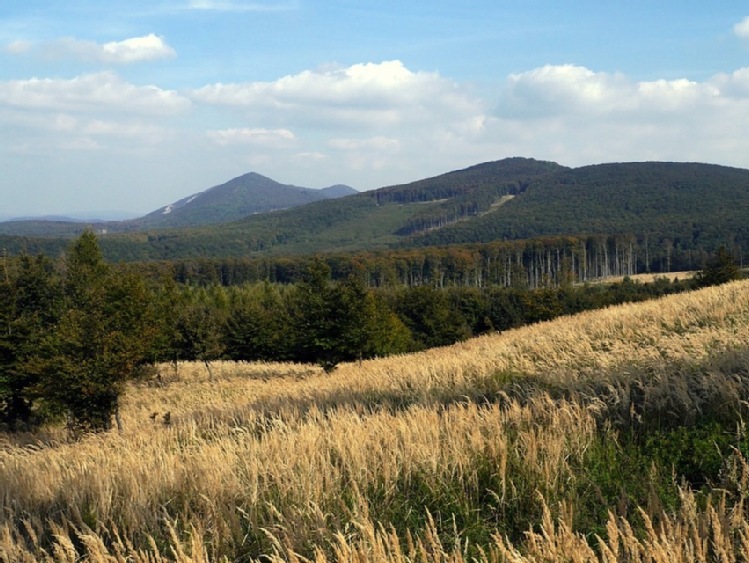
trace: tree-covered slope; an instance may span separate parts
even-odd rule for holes
[[[716,251],[719,245],[736,246],[749,251],[749,170],[697,163],[613,163],[571,169],[552,163],[519,157],[481,164],[432,178],[282,210],[246,216],[237,221],[194,228],[150,228],[126,234],[108,234],[100,241],[105,255],[112,260],[162,260],[204,257],[244,257],[261,254],[292,254],[432,246],[564,235],[625,235],[634,240],[646,253],[656,245],[666,244],[678,250]],[[60,251],[53,239],[5,239],[0,244],[12,253],[21,248]]]
[[[230,222],[252,215],[282,209],[291,208],[317,201],[351,195],[358,193],[351,187],[338,185],[319,190],[280,183],[256,173],[248,173],[199,193],[187,197],[153,212],[142,218],[127,222],[129,230],[138,230],[151,227],[192,227]]]
[[[354,188],[340,184],[321,189],[315,189],[283,184],[256,173],[248,173],[224,183],[181,199],[141,217],[132,220],[99,222],[29,220],[0,222],[0,234],[27,236],[76,236],[89,226],[101,233],[136,232],[159,228],[189,228],[235,221],[247,216],[305,205],[312,202],[343,197],[358,193]]]
[[[732,240],[749,242],[749,230],[745,219],[749,216],[749,170],[706,164],[649,162],[645,163],[612,163],[566,170],[534,182],[521,194],[489,213],[468,222],[462,222],[412,237],[404,244],[432,245],[528,238],[549,235],[572,234],[632,234],[642,237],[669,238],[683,245],[694,247],[721,244]]]

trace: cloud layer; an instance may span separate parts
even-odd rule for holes
[[[152,81],[137,82],[132,64],[176,57],[176,51],[162,37],[152,34],[100,43],[68,38],[46,43],[15,40],[5,45],[6,58],[17,61],[28,55],[94,62],[105,66],[101,72],[73,72],[68,76],[23,78],[0,81],[0,165],[12,181],[30,188],[53,179],[79,173],[87,178],[97,168],[102,185],[157,199],[142,205],[152,208],[252,169],[289,184],[320,186],[343,182],[364,189],[413,180],[484,161],[511,156],[529,156],[573,166],[598,162],[636,160],[691,160],[749,167],[749,66],[695,80],[687,77],[639,81],[625,73],[573,64],[542,65],[496,78],[480,89],[440,73],[412,68],[401,60],[368,61],[345,65],[330,64],[264,81],[211,82],[199,87],[169,88]],[[192,10],[254,10],[282,5],[199,1],[188,4]],[[734,35],[749,40],[748,17],[734,26]],[[175,192],[155,195],[152,186],[157,176]],[[114,180],[111,169],[126,171]]]
[[[161,38],[152,33],[144,36],[109,42],[102,44],[91,41],[67,37],[52,41],[35,44],[29,41],[19,40],[12,42],[5,47],[6,52],[17,55],[34,54],[49,59],[70,59],[116,65],[167,59],[176,57],[176,51]]]

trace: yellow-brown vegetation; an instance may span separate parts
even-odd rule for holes
[[[749,521],[744,503],[749,473],[742,454],[724,460],[722,490],[702,495],[681,482],[673,510],[654,500],[650,505],[606,508],[596,531],[579,529],[580,470],[603,431],[640,423],[649,416],[698,417],[711,401],[739,411],[749,398],[749,282],[738,282],[719,287],[560,319],[417,354],[344,364],[329,375],[309,365],[214,363],[212,378],[201,363],[160,366],[160,377],[128,387],[121,414],[124,429],[69,442],[62,429],[50,428],[33,435],[0,435],[0,561],[181,561],[250,560],[263,554],[265,560],[390,561],[743,561],[749,551]],[[521,513],[536,516],[513,536],[510,523]],[[483,510],[480,530],[475,509]],[[632,399],[639,388],[646,398]]]

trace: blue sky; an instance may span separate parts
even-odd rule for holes
[[[664,1],[596,2],[584,0],[558,2],[540,1],[390,2],[283,0],[158,0],[118,2],[25,0],[0,5],[0,216],[56,214],[113,210],[143,213],[252,170],[282,182],[318,188],[341,182],[363,190],[414,180],[506,156],[527,156],[573,166],[602,162],[645,160],[703,161],[749,168],[749,6],[744,2]]]

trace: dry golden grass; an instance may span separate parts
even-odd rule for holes
[[[681,272],[658,273],[650,273],[636,274],[628,276],[612,276],[604,278],[593,283],[616,283],[621,282],[626,278],[638,283],[651,283],[660,279],[675,280],[685,280],[693,278],[697,272],[695,271],[679,271]]]
[[[134,384],[127,390],[122,407],[123,431],[88,437],[69,444],[61,430],[50,429],[32,436],[0,436],[0,561],[209,561],[250,557],[264,551],[270,560],[294,560],[302,553],[316,561],[463,561],[469,556],[488,561],[742,561],[741,546],[749,546],[749,527],[742,507],[729,507],[717,497],[700,509],[691,492],[685,489],[679,513],[642,516],[658,520],[640,538],[626,519],[610,514],[607,536],[591,543],[573,529],[571,517],[558,492],[576,481],[575,468],[595,437],[599,412],[610,407],[603,400],[555,400],[543,393],[520,397],[507,387],[525,379],[573,388],[584,382],[605,382],[657,372],[665,377],[687,366],[709,367],[734,350],[746,350],[749,339],[749,282],[739,282],[720,287],[561,319],[418,354],[345,364],[329,375],[305,365],[216,363],[212,380],[202,364],[161,365],[161,384]],[[492,482],[491,498],[500,517],[531,496],[546,507],[535,526],[519,544],[498,534],[478,551],[460,540],[465,530],[457,529],[446,545],[443,531],[451,526],[449,513],[413,515],[417,530],[393,529],[372,515],[373,497],[385,513],[397,514],[403,490],[428,496],[455,489],[481,503],[486,471]],[[746,467],[737,460],[735,481],[747,485]],[[748,400],[737,382],[736,401]]]

